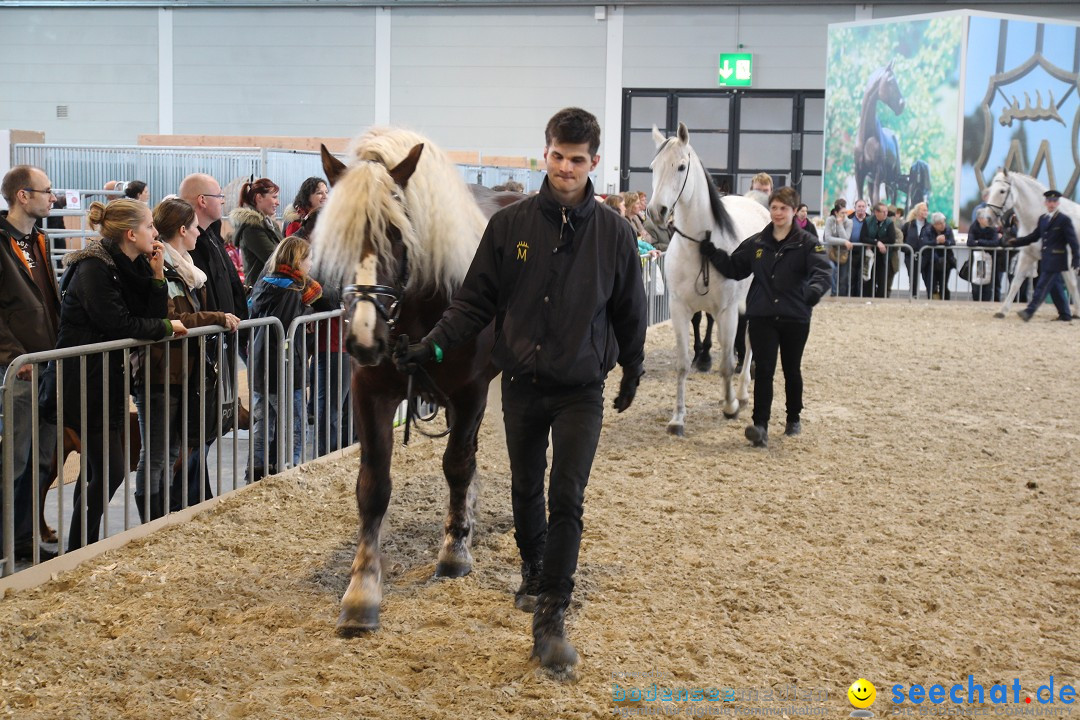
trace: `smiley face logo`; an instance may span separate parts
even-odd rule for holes
[[[847,695],[852,706],[858,709],[865,709],[871,706],[874,702],[876,698],[876,690],[873,684],[863,678],[859,678],[849,687]]]

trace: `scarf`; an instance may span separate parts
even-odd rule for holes
[[[809,222],[809,218],[803,219],[799,219],[797,216],[795,219],[800,229],[805,229]]]
[[[177,249],[166,243],[166,258],[175,269],[189,289],[196,290],[203,287],[207,279],[206,273],[195,265],[189,253],[182,249]]]
[[[276,269],[276,273],[287,276],[302,286],[302,302],[306,305],[310,305],[322,296],[322,289],[320,284],[313,279],[305,277],[297,270],[287,265],[279,264]]]

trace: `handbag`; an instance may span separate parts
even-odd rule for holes
[[[960,268],[958,274],[961,279],[970,282],[970,260],[966,260]]]
[[[864,249],[862,264],[862,279],[865,281],[869,281],[872,277],[874,269],[875,261],[874,253],[871,247],[865,250]]]
[[[205,379],[200,368],[194,368],[189,376],[188,411],[188,438],[198,440],[200,429],[200,422],[204,423],[206,441],[210,441],[232,430],[236,423],[235,410],[244,408],[238,402],[235,407],[231,373],[222,373],[216,363],[206,361]],[[220,386],[221,404],[219,404],[219,388]]]

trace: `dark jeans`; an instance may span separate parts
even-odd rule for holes
[[[504,373],[502,384],[503,413],[512,478],[512,504],[515,526],[515,537],[523,562],[533,562],[542,559],[544,564],[539,590],[568,597],[573,590],[581,537],[584,495],[600,434],[603,414],[603,382],[581,386],[540,387],[527,377],[510,378]],[[549,431],[552,443],[552,463],[548,496],[548,515],[545,511],[544,486]]]
[[[803,383],[801,373],[801,359],[810,329],[810,323],[790,320],[753,317],[749,321],[750,340],[756,364],[756,374],[754,386],[754,407],[752,417],[754,425],[767,427],[770,418],[773,395],[773,381],[779,353],[785,380],[787,422],[799,421],[802,408]]]
[[[1048,292],[1061,318],[1071,318],[1071,312],[1066,295],[1065,283],[1061,273],[1057,271],[1051,272],[1040,272],[1031,300],[1026,309],[1027,313],[1034,314],[1044,302]]]
[[[108,498],[110,499],[122,483],[127,473],[128,460],[124,453],[122,429],[116,426],[105,432],[100,428],[87,429],[85,446],[87,474],[86,483],[86,535],[88,544],[98,541],[105,503],[103,499],[103,490],[106,484],[104,460],[108,456]],[[69,529],[68,552],[83,547],[81,535],[82,525],[82,480],[75,485],[72,503],[73,513]],[[107,438],[108,448],[103,446]]]
[[[356,442],[357,429],[354,422],[350,433],[349,409],[351,400],[350,390],[352,367],[348,353],[320,351],[317,355],[317,379],[315,397],[315,408],[311,414],[317,421],[315,430],[318,441],[318,455],[321,456]]]
[[[886,291],[890,281],[888,273],[888,253],[879,253],[875,245],[867,245],[864,249],[864,253],[873,253],[874,259],[874,266],[870,280],[862,280],[861,297],[869,297],[886,298]]]

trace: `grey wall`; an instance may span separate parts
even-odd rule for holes
[[[140,133],[159,133],[158,96],[172,114],[172,133],[239,135],[352,136],[379,118],[418,129],[446,148],[535,157],[541,155],[543,125],[554,110],[570,104],[584,106],[603,120],[607,160],[617,157],[619,107],[607,107],[623,88],[715,88],[718,52],[742,50],[755,53],[755,89],[823,89],[826,33],[828,23],[937,11],[942,5],[854,4],[843,5],[626,6],[598,21],[593,6],[472,8],[397,7],[388,10],[310,5],[302,8],[177,7],[170,9],[0,7],[0,127],[45,131],[48,142],[131,144]],[[1012,12],[1080,20],[1080,3],[1016,5]],[[159,21],[169,45],[159,84]],[[608,67],[609,32],[615,33],[612,45],[616,67]],[[57,119],[56,105],[68,104],[70,118]],[[1005,6],[973,3],[975,7],[1001,11]]]
[[[0,12],[0,127],[44,131],[49,142],[86,142],[109,143],[132,142],[138,133],[157,132],[158,120],[157,56],[158,28],[157,10],[125,9],[78,9],[4,8]],[[68,105],[69,118],[57,119],[57,105]]]
[[[485,153],[538,156],[543,148],[543,128],[550,116],[563,106],[578,105],[602,117],[604,109],[606,26],[593,18],[593,8],[496,9],[395,9],[392,14],[391,123],[418,128],[447,147],[482,149]]]
[[[183,134],[319,136],[348,136],[374,121],[374,10],[369,8],[277,9],[247,9],[181,9],[173,11],[174,81],[174,133]]]
[[[633,6],[625,10],[623,78],[624,86],[638,88],[717,88],[718,53],[723,52],[753,52],[754,88],[759,89],[823,89],[825,84],[826,28],[829,23],[855,20],[854,6],[783,6],[733,7],[729,6],[652,8]]]

